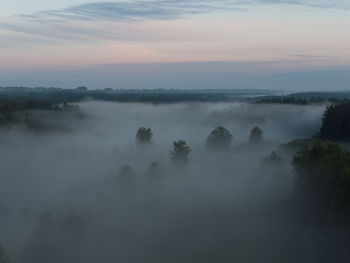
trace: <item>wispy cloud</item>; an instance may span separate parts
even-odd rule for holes
[[[350,9],[350,2],[340,0],[336,1],[324,0],[244,0],[222,0],[218,1],[206,0],[154,0],[149,1],[135,0],[137,1],[117,2],[98,2],[73,6],[62,9],[54,10],[47,10],[28,15],[21,16],[32,19],[46,19],[59,20],[63,19],[86,20],[114,20],[123,21],[127,20],[168,19],[176,19],[186,16],[213,12],[218,11],[242,11],[247,10],[253,6],[268,5],[280,5],[301,6],[319,8]]]
[[[219,2],[203,0],[202,1],[194,0],[157,0],[153,1],[143,1],[121,2],[99,2],[79,5],[57,10],[47,10],[28,15],[22,15],[22,17],[37,19],[48,17],[59,19],[92,20],[119,20],[123,21],[128,20],[136,20],[157,19],[161,20],[168,19],[174,19],[188,15],[191,15],[210,12],[218,10],[223,10],[224,6],[230,1],[225,0]]]
[[[291,57],[295,60],[302,60],[315,62],[335,60],[342,56],[347,62],[349,58],[347,50],[349,39],[346,34],[350,21],[349,19],[334,20],[338,13],[347,14],[347,12],[333,12],[329,18],[322,15],[330,9],[349,9],[350,0],[270,0],[134,0],[132,1],[120,1],[98,2],[67,7],[62,9],[46,10],[35,13],[15,16],[0,20],[0,57],[17,55],[20,51],[24,54],[43,54],[47,57],[44,49],[49,47],[62,48],[60,57],[74,57],[83,45],[91,47],[85,55],[93,61],[101,56],[101,51],[110,48],[109,53],[113,54],[126,53],[114,46],[121,43],[138,47],[144,53],[152,53],[141,61],[174,61],[253,60],[281,58]],[[290,10],[294,11],[316,9],[322,9],[321,12],[302,13],[304,20],[295,19],[294,13],[287,14],[288,19],[281,19],[280,11]],[[271,10],[278,11],[276,17],[271,17]],[[319,20],[323,22],[323,28],[316,27]],[[109,55],[102,58],[109,62]],[[236,17],[233,12],[242,12]],[[255,17],[257,9],[259,16]],[[65,54],[68,49],[69,55]]]
[[[227,10],[228,6],[229,0],[217,1],[201,0],[153,0],[149,1],[139,0],[135,1],[111,2],[98,2],[73,6],[61,9],[53,10],[46,10],[30,14],[23,14],[14,16],[0,22],[0,47],[11,47],[16,41],[18,45],[23,45],[37,41],[42,42],[44,37],[46,41],[69,40],[87,41],[104,39],[109,40],[131,41],[138,40],[153,40],[179,38],[166,32],[158,32],[150,27],[139,24],[146,21],[163,20],[174,20],[188,16],[222,10]],[[6,36],[1,34],[1,30],[7,31]],[[238,7],[231,6],[229,7],[238,11]],[[15,36],[11,33],[17,33],[20,35]],[[18,39],[23,39],[23,41],[18,41]]]
[[[134,0],[133,1],[103,2],[98,2],[73,6],[61,9],[53,10],[46,10],[35,13],[16,16],[6,20],[0,21],[1,29],[11,32],[16,32],[22,34],[44,37],[52,39],[89,40],[98,38],[119,40],[152,39],[159,37],[159,33],[142,30],[134,26],[130,22],[139,22],[159,20],[174,20],[194,15],[221,12],[229,12],[248,11],[253,8],[261,6],[271,5],[294,6],[304,6],[318,8],[331,8],[346,9],[350,7],[350,2],[341,0],[336,1],[324,0],[221,0],[219,1],[211,0]],[[174,37],[162,32],[162,38],[168,39]],[[106,28],[107,22],[117,23]]]

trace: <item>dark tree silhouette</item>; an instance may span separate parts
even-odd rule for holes
[[[293,159],[293,163],[296,174],[296,188],[298,195],[304,198],[303,202],[308,202],[315,211],[316,208],[319,214],[320,210],[324,213],[340,213],[349,216],[350,208],[350,153],[342,151],[339,145],[329,143],[325,145],[320,141],[314,143],[311,149],[305,148],[296,154]]]
[[[124,186],[126,187],[131,185],[135,183],[136,179],[135,173],[131,167],[130,165],[124,165],[121,169],[118,175],[118,184],[119,182],[120,186]]]
[[[209,147],[221,148],[225,148],[229,147],[233,138],[232,134],[225,128],[221,126],[218,127],[212,131],[208,137],[206,142]]]
[[[263,137],[262,138],[263,133],[261,129],[257,126],[253,128],[250,134],[249,139],[250,142],[255,143],[261,142]]]
[[[324,98],[323,98],[319,96],[313,97],[315,96],[312,97],[309,99],[309,103],[323,103],[325,101]]]
[[[322,139],[334,141],[350,141],[350,102],[346,101],[338,104],[332,104],[327,106],[322,119],[322,126],[320,130],[320,135]]]
[[[137,142],[142,143],[150,143],[153,136],[153,134],[151,130],[151,128],[140,127],[137,132],[136,135]]]
[[[0,113],[0,126],[5,125],[6,125],[8,121],[3,114]]]
[[[274,151],[272,151],[271,154],[263,159],[263,163],[266,164],[277,164],[282,162],[284,160]]]
[[[88,91],[88,88],[85,86],[80,86],[74,89],[77,91]]]
[[[308,100],[301,98],[297,98],[288,96],[282,97],[270,96],[266,96],[268,97],[264,97],[257,101],[259,103],[267,103],[286,104],[291,104],[304,105],[308,104]]]
[[[173,150],[170,151],[172,161],[187,162],[188,160],[188,156],[191,151],[190,147],[188,146],[184,140],[177,141],[179,142],[174,141],[173,146]]]
[[[162,175],[159,168],[159,164],[156,162],[152,162],[152,163],[148,169],[147,176],[150,181],[155,181],[160,179],[161,177],[162,179]]]

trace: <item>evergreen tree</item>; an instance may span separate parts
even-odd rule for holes
[[[322,119],[322,126],[320,130],[320,135],[322,139],[334,141],[350,141],[350,102],[343,102],[338,104],[332,104],[327,106]]]
[[[153,134],[151,128],[140,127],[137,132],[136,135],[137,142],[142,143],[150,143],[153,136]]]
[[[162,179],[162,175],[159,169],[159,164],[156,162],[152,162],[152,163],[148,169],[147,176],[150,181],[155,181],[160,179],[161,177]]]
[[[207,146],[215,148],[225,148],[229,147],[233,138],[232,134],[225,128],[221,126],[215,128],[210,134],[207,139]]]
[[[257,126],[253,128],[251,132],[249,137],[249,141],[253,143],[257,143],[262,141],[262,137],[263,133],[261,129]]]
[[[176,161],[183,162],[187,162],[188,160],[188,156],[191,151],[190,147],[188,146],[184,140],[177,141],[179,142],[174,141],[173,146],[173,150],[170,151],[171,156],[171,160]]]
[[[135,183],[136,179],[135,173],[131,167],[130,165],[124,165],[121,169],[118,174],[118,182],[120,186],[124,186],[127,187]]]
[[[326,145],[319,141],[310,148],[312,149],[305,148],[296,154],[293,159],[293,163],[296,174],[296,189],[299,196],[303,197],[305,201],[309,203],[313,209],[317,209],[326,213],[340,213],[350,215],[350,153],[342,151],[339,145],[330,143]]]
[[[271,154],[263,159],[263,163],[266,164],[275,164],[280,163],[284,160],[274,151],[272,151]]]

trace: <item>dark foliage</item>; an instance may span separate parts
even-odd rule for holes
[[[142,143],[150,143],[152,139],[153,135],[151,128],[140,127],[137,132],[136,135],[137,142]]]
[[[52,109],[52,105],[50,103],[42,101],[39,101],[27,98],[11,98],[3,97],[1,98],[0,99],[0,125],[2,125],[10,123],[15,121],[15,113],[18,112],[29,110],[37,110],[41,109],[46,110]]]
[[[249,141],[253,143],[256,143],[261,142],[263,137],[262,138],[263,133],[261,129],[257,126],[253,128],[250,134]]]
[[[79,87],[75,89],[48,88],[4,87],[0,87],[0,97],[17,98],[28,98],[37,101],[48,101],[53,104],[61,103],[65,101],[70,102],[78,102],[88,97],[96,100],[125,102],[138,102],[161,103],[190,102],[209,102],[230,101],[234,101],[245,98],[251,94],[259,94],[264,95],[273,94],[273,91],[263,90],[220,90],[216,89],[210,90],[172,90],[164,89],[144,90],[112,89],[108,88],[103,90],[89,90],[85,87]]]
[[[88,89],[88,88],[84,86],[80,86],[80,87],[75,88],[75,90],[80,91],[87,91]]]
[[[211,132],[207,139],[207,146],[211,147],[220,148],[225,148],[229,147],[233,138],[232,134],[225,128],[221,126],[219,126]]]
[[[271,154],[263,159],[263,163],[266,164],[275,164],[280,163],[284,160],[274,151],[272,151]]]
[[[309,99],[309,103],[321,103],[325,102],[325,99],[320,96],[315,96],[317,97],[312,97]]]
[[[314,139],[297,139],[290,141],[285,144],[280,145],[280,149],[283,150],[294,153],[303,149],[307,147],[312,146],[315,141]]]
[[[152,162],[152,163],[148,169],[147,176],[150,181],[156,181],[162,178],[163,177],[161,171],[160,171],[158,162]]]
[[[326,101],[334,103],[344,102],[349,101],[350,96],[350,92],[302,92],[281,96],[266,96],[262,97],[257,100],[258,103],[267,103],[290,104],[297,104],[301,105],[308,104],[318,104],[323,103]]]
[[[179,142],[174,141],[173,146],[173,150],[170,151],[171,156],[171,160],[175,161],[186,162],[188,161],[188,156],[191,151],[190,147],[187,144],[184,140],[177,141]]]
[[[259,100],[258,99],[258,103],[266,103],[283,104],[291,104],[304,105],[308,104],[308,101],[306,99],[291,97],[281,97],[267,96],[269,97],[264,97]]]
[[[118,174],[118,180],[119,186],[124,187],[128,187],[134,184],[136,180],[136,176],[134,171],[130,165],[124,165],[121,169]]]
[[[341,103],[328,105],[324,113],[322,120],[322,126],[320,130],[320,135],[322,139],[334,141],[350,141],[350,102],[343,102]]]
[[[0,92],[0,126],[4,126],[20,122],[24,122],[29,128],[33,128],[35,130],[44,130],[45,128],[40,122],[40,120],[33,120],[30,115],[29,112],[33,110],[47,110],[59,112],[64,112],[77,113],[77,116],[82,117],[80,110],[79,105],[69,103],[65,101],[61,103],[56,104],[39,98],[28,96],[29,97],[7,96],[1,96],[2,95]]]
[[[293,163],[296,174],[296,192],[303,200],[307,204],[309,204],[312,209],[318,213],[336,215],[349,215],[350,201],[350,153],[342,151],[339,145],[329,143],[326,145],[319,141],[315,143],[311,148],[305,148],[296,154],[293,159]]]

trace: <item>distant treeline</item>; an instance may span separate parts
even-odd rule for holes
[[[309,103],[307,100],[299,98],[289,97],[263,97],[265,98],[261,98],[256,102],[259,103],[263,103],[270,104],[268,103],[285,104],[294,104],[305,105]]]
[[[276,95],[280,91],[263,90],[251,89],[247,90],[241,89],[199,89],[195,90],[173,89],[150,89],[146,90],[114,89],[108,88],[101,90],[90,90],[85,87],[79,87],[75,89],[47,88],[7,87],[0,87],[0,99],[5,98],[13,98],[25,100],[29,100],[54,104],[66,102],[78,102],[89,99],[105,101],[126,102],[164,103],[189,102],[222,102],[245,101],[256,103],[268,103],[304,105],[308,104],[329,102],[336,103],[350,99],[350,92],[315,92],[297,93],[286,95]]]
[[[248,90],[232,89],[220,90],[210,89],[200,90],[165,89],[143,90],[135,90],[113,89],[107,88],[103,90],[89,90],[85,87],[79,87],[75,89],[47,88],[7,87],[0,87],[0,125],[9,122],[13,122],[15,118],[15,112],[19,112],[29,110],[64,110],[77,109],[71,104],[87,100],[95,100],[115,102],[130,102],[153,103],[157,104],[164,103],[191,102],[226,102],[243,101],[253,103],[291,104],[302,105],[324,103],[330,103],[335,104],[350,102],[350,92],[318,92],[298,93],[287,95],[275,96],[277,91],[263,90]]]
[[[17,98],[2,96],[0,98],[0,126],[8,123],[15,122],[16,120],[16,113],[28,110],[49,110],[53,108],[51,103],[50,103],[46,101],[34,100],[36,99],[21,98],[19,97]]]
[[[228,102],[246,100],[246,98],[255,94],[272,94],[272,91],[256,90],[168,90],[164,89],[146,90],[125,90],[121,89],[115,90],[109,88],[102,90],[89,90],[85,87],[79,87],[75,89],[47,88],[8,87],[0,87],[0,125],[16,122],[20,119],[24,119],[22,115],[18,119],[18,113],[30,110],[60,110],[67,111],[76,110],[78,107],[72,103],[88,100],[93,100],[117,102],[130,102],[153,103],[163,103],[194,102]]]
[[[14,97],[0,96],[0,127],[9,124],[14,123],[25,120],[26,122],[30,122],[29,113],[28,115],[27,111],[32,110],[40,110],[63,111],[65,112],[70,111],[75,111],[73,112],[79,111],[79,106],[77,105],[65,102],[61,103],[53,103],[48,100],[43,100],[32,98],[27,98],[23,96],[18,97]]]
[[[245,100],[249,97],[257,95],[271,95],[276,93],[274,91],[262,90],[241,90],[237,89],[227,90],[171,90],[164,89],[144,90],[133,90],[113,89],[107,88],[103,90],[89,90],[85,87],[79,87],[75,89],[47,88],[36,88],[16,87],[0,88],[0,97],[6,96],[10,97],[34,99],[40,101],[47,101],[51,103],[74,102],[78,102],[86,99],[90,99],[106,101],[127,102],[169,103],[182,102],[227,102],[241,100]]]
[[[350,100],[350,92],[307,92],[303,93],[295,93],[283,96],[263,96],[254,100],[258,103],[266,103],[287,104],[293,104],[302,105],[328,102],[332,103],[336,103],[345,102]]]
[[[261,98],[256,102],[261,103],[267,103],[288,104],[292,104],[303,105],[328,102],[335,103],[350,101],[349,100],[349,98],[339,98],[333,97],[327,98],[318,96],[309,98],[293,97],[296,95],[288,95],[290,96],[270,97],[271,96]]]

